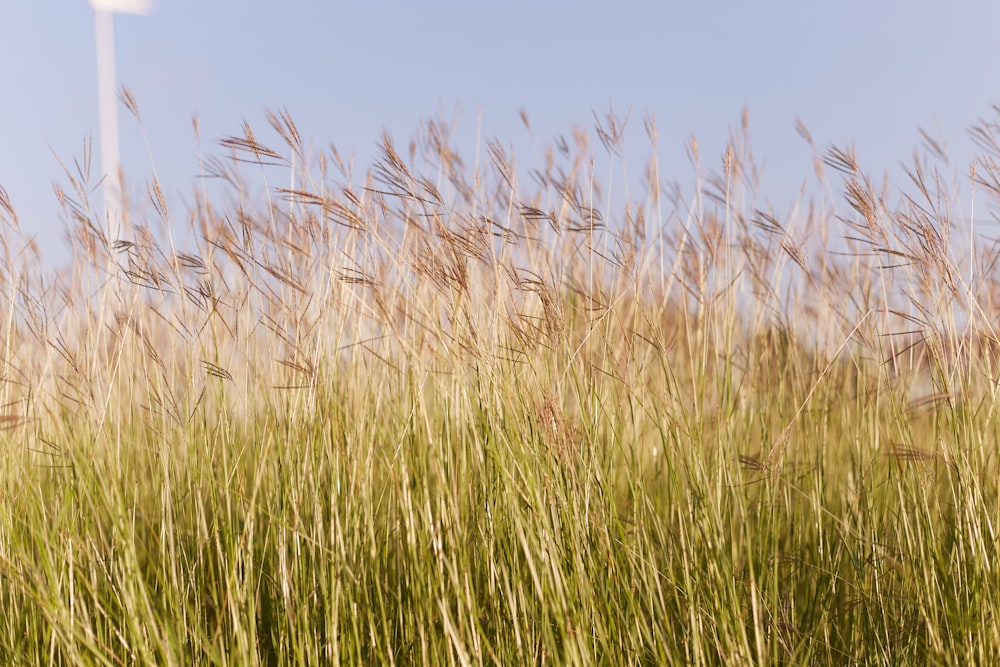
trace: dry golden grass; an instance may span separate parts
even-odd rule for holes
[[[201,167],[228,192],[213,201],[200,189],[189,212],[175,211],[155,178],[131,208],[121,238],[112,238],[88,198],[95,183],[84,154],[57,191],[75,254],[62,272],[40,273],[38,243],[24,234],[8,196],[0,189],[0,312],[4,313],[0,425],[5,435],[0,470],[0,658],[34,664],[536,663],[721,664],[983,663],[997,657],[997,383],[997,245],[953,212],[953,193],[938,167],[941,146],[927,135],[904,190],[878,189],[850,149],[816,150],[816,176],[843,194],[843,205],[797,203],[786,213],[761,209],[746,113],[715,170],[693,139],[687,151],[704,178],[687,194],[660,185],[655,119],[642,121],[651,149],[643,196],[622,202],[594,167],[620,161],[627,119],[595,116],[596,153],[583,130],[546,148],[540,169],[519,172],[516,148],[488,141],[481,165],[463,161],[444,122],[428,122],[404,153],[385,135],[377,163],[361,175],[333,148],[310,163],[292,117],[280,111],[265,136],[247,125]],[[973,131],[982,152],[973,171],[978,215],[1000,194],[998,124],[990,120]],[[126,90],[125,106],[139,119],[138,106]]]

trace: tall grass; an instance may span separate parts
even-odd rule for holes
[[[5,664],[989,664],[1000,659],[1000,573],[997,568],[998,464],[997,245],[959,217],[941,152],[930,138],[899,189],[877,189],[849,149],[815,150],[820,186],[838,197],[778,213],[760,204],[746,116],[719,159],[688,150],[700,179],[692,193],[661,189],[654,120],[643,121],[651,147],[644,194],[631,200],[607,193],[621,158],[625,122],[612,116],[547,148],[541,169],[519,172],[513,147],[490,141],[475,165],[456,154],[446,123],[427,122],[404,155],[385,136],[377,163],[361,174],[333,148],[312,161],[288,113],[273,114],[266,142],[247,126],[202,165],[215,194],[197,187],[190,210],[172,211],[155,178],[115,239],[87,198],[95,186],[86,155],[57,191],[72,239],[73,261],[65,271],[45,273],[6,196],[0,197],[3,447],[0,472],[0,659]],[[1000,124],[988,119],[972,132],[982,150],[973,172],[979,219],[1000,192]]]

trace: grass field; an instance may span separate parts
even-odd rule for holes
[[[372,170],[358,174],[333,148],[310,162],[290,116],[274,114],[266,142],[245,127],[201,166],[223,193],[209,198],[197,183],[191,209],[171,211],[156,181],[133,207],[123,239],[111,239],[87,198],[96,185],[84,162],[69,168],[59,196],[73,241],[73,264],[62,272],[39,273],[35,246],[5,194],[0,199],[3,452],[0,471],[0,662],[11,665],[398,664],[986,665],[1000,662],[1000,494],[997,462],[1000,294],[997,247],[986,224],[1000,187],[1000,125],[989,120],[973,131],[982,154],[974,170],[974,210],[961,215],[935,142],[910,165],[908,182],[877,187],[848,149],[816,148],[816,180],[833,197],[777,214],[760,203],[745,119],[721,157],[688,146],[699,187],[684,195],[661,189],[656,160],[644,164],[648,189],[632,200],[608,192],[620,166],[622,122],[610,117],[551,146],[539,171],[519,172],[511,146],[489,141],[473,163],[454,153],[446,125],[430,121],[401,155],[388,138]],[[656,123],[643,121],[655,157]]]

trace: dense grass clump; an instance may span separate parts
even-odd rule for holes
[[[745,118],[716,170],[701,165],[696,141],[688,148],[701,178],[690,196],[660,190],[654,121],[644,124],[653,149],[641,198],[606,197],[620,152],[623,124],[608,117],[595,129],[605,148],[592,152],[585,132],[554,142],[538,171],[520,173],[512,149],[492,141],[481,165],[462,162],[443,123],[428,122],[403,158],[387,136],[376,165],[358,176],[334,149],[310,162],[291,117],[272,116],[275,150],[250,131],[223,141],[225,155],[202,165],[220,186],[178,215],[153,181],[116,238],[86,200],[93,186],[84,167],[59,190],[75,255],[65,272],[42,273],[6,196],[0,197],[3,447],[0,472],[0,658],[2,664],[695,664],[992,664],[1000,660],[998,436],[997,246],[954,210],[954,196],[935,165],[934,144],[910,166],[908,190],[876,190],[848,149],[816,153],[819,184],[839,200],[777,213],[758,202]],[[1000,191],[998,124],[988,121],[973,132],[983,152],[973,170],[979,215]]]

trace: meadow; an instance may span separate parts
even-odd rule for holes
[[[91,201],[97,184],[86,154],[68,164],[57,192],[74,254],[67,268],[40,272],[39,246],[0,189],[0,407],[0,662],[9,665],[274,665],[293,664],[964,665],[1000,662],[1000,494],[997,462],[1000,294],[992,212],[1000,192],[1000,108],[971,131],[981,154],[954,174],[939,144],[928,135],[900,184],[869,176],[849,147],[816,147],[813,180],[828,196],[773,210],[763,203],[745,114],[722,155],[701,155],[696,139],[686,147],[698,185],[688,192],[662,185],[655,120],[633,118],[650,144],[638,197],[610,188],[623,156],[624,119],[607,116],[548,144],[538,169],[518,170],[518,149],[500,140],[484,141],[474,158],[457,154],[447,123],[429,120],[405,146],[383,138],[378,161],[360,171],[334,148],[311,154],[287,112],[274,113],[259,136],[250,126],[216,144],[198,167],[213,184],[193,183],[191,205],[174,211],[154,177],[116,236]],[[956,180],[972,193],[970,206],[956,202]]]

